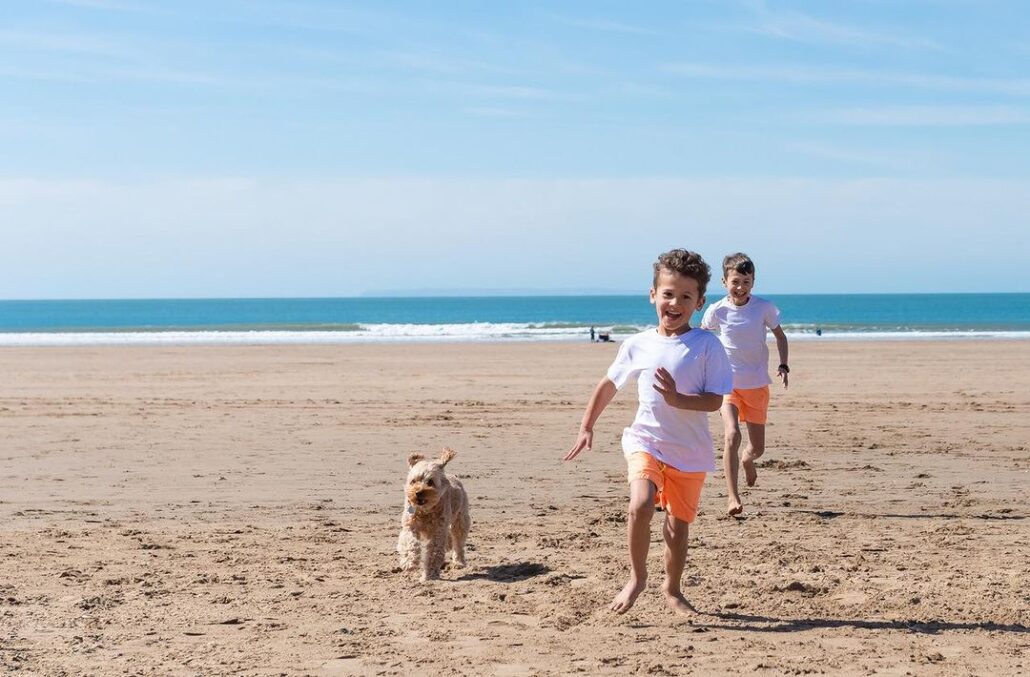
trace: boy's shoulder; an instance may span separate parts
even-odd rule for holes
[[[713,332],[698,326],[691,334],[698,345],[705,346],[711,345],[718,346],[721,351],[722,348],[722,344],[718,336]]]
[[[618,352],[620,356],[626,356],[634,354],[642,350],[646,351],[651,349],[652,342],[651,337],[656,334],[654,329],[648,329],[629,335],[620,341],[618,347]]]
[[[642,342],[648,341],[652,336],[657,334],[653,328],[649,328],[632,334],[624,339],[622,343],[625,345],[631,345]]]
[[[703,314],[703,322],[718,317],[722,316],[727,312],[735,307],[729,300],[728,298],[724,296],[710,304],[705,310]]]
[[[711,311],[717,308],[721,308],[727,304],[728,300],[727,296],[723,296],[711,303],[707,310],[707,311]]]

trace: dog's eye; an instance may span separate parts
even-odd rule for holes
[[[431,487],[435,484],[434,483],[432,479],[428,479],[426,483],[426,485]]]

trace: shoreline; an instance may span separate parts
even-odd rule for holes
[[[547,334],[540,333],[520,335],[517,331],[508,331],[495,336],[479,335],[440,334],[388,335],[370,336],[360,330],[322,331],[233,331],[211,330],[185,331],[170,330],[99,332],[54,331],[50,332],[14,332],[0,333],[0,348],[65,348],[101,346],[116,347],[174,346],[179,347],[224,345],[231,346],[287,345],[292,346],[315,345],[368,345],[471,344],[492,345],[515,344],[568,344],[589,343],[583,330],[563,330],[559,333]],[[790,341],[808,343],[841,343],[852,342],[867,343],[902,342],[1023,341],[1030,340],[1030,331],[990,330],[958,330],[954,331],[879,331],[825,332],[820,335],[810,332],[785,332]],[[612,343],[619,343],[632,333],[612,334]]]

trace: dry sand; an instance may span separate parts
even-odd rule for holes
[[[655,520],[650,586],[627,616],[613,617],[606,608],[626,577],[624,466],[617,439],[636,405],[633,392],[622,392],[599,422],[595,449],[570,466],[558,459],[571,446],[586,398],[614,354],[615,345],[473,345],[11,349],[0,350],[0,671],[25,674],[611,674],[1016,674],[1030,671],[1030,530],[1027,483],[1030,466],[1030,347],[1030,342],[793,343],[791,390],[774,392],[769,444],[756,489],[745,490],[745,520],[726,519],[722,473],[710,476],[692,538],[684,589],[699,613],[676,618],[661,604],[659,520]],[[473,515],[469,567],[428,586],[394,570],[406,453],[446,445],[460,452],[451,467],[469,489]]]

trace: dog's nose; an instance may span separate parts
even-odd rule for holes
[[[421,502],[424,500],[424,492],[420,491],[415,494],[416,501]]]

